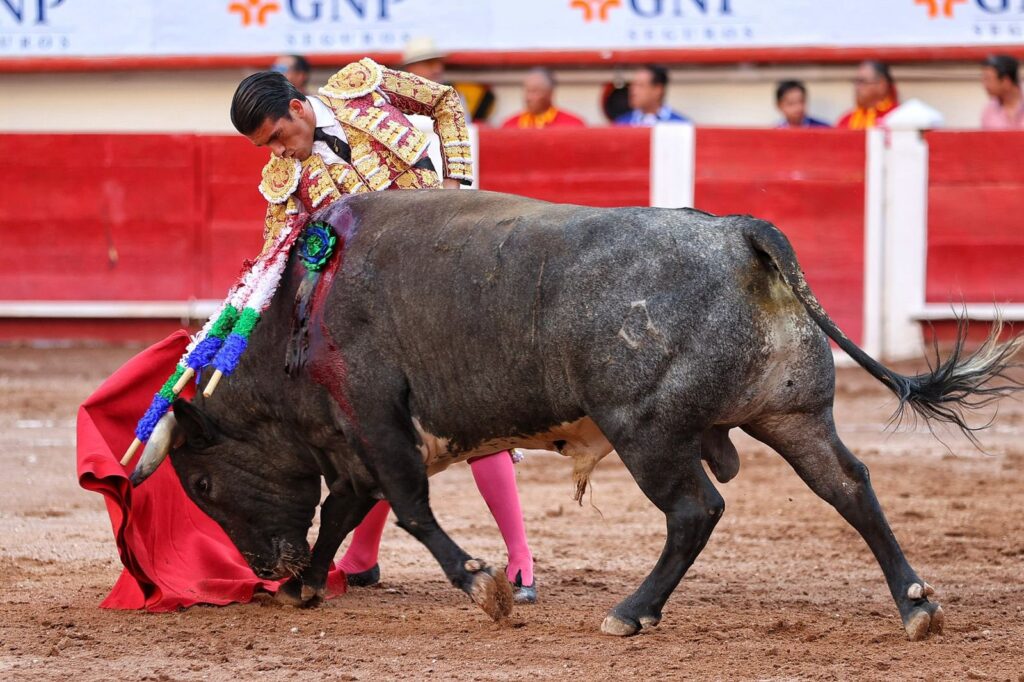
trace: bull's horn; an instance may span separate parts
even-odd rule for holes
[[[177,421],[173,412],[169,412],[161,417],[147,442],[142,454],[130,479],[133,486],[138,486],[153,473],[168,454],[173,444],[175,433],[178,429]]]

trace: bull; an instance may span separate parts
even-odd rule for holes
[[[787,238],[771,224],[748,216],[720,217],[689,209],[605,209],[553,204],[496,193],[409,191],[351,196],[314,216],[333,225],[345,248],[322,283],[323,298],[310,319],[305,365],[289,373],[284,360],[294,341],[295,297],[303,276],[293,262],[235,374],[212,399],[177,400],[150,440],[131,479],[137,486],[168,455],[189,498],[220,524],[260,578],[289,578],[279,593],[286,602],[309,605],[320,600],[331,561],[345,537],[380,498],[389,500],[401,526],[429,549],[451,581],[496,620],[512,610],[508,583],[485,562],[471,557],[440,528],[428,501],[428,476],[460,461],[511,447],[555,450],[571,458],[578,500],[595,465],[614,449],[643,492],[666,515],[667,535],[662,555],[638,589],[609,611],[600,628],[607,634],[628,636],[660,623],[664,604],[705,545],[725,504],[702,465],[702,459],[721,483],[733,478],[740,464],[728,431],[738,427],[778,452],[815,493],[829,503],[859,532],[879,562],[909,639],[920,640],[943,628],[943,613],[930,587],[908,563],[878,503],[865,466],[840,442],[833,419],[835,374],[829,338],[897,396],[900,405],[933,422],[949,422],[969,432],[962,410],[1021,388],[1017,383],[987,384],[1007,369],[1023,338],[1000,343],[995,333],[973,356],[955,352],[927,374],[901,376],[863,353],[831,320],[809,289]],[[311,551],[306,537],[321,495],[321,477],[326,481],[319,534]]]

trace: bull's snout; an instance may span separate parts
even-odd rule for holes
[[[283,538],[272,538],[270,552],[256,554],[248,552],[242,553],[258,578],[265,580],[279,580],[289,577],[298,577],[310,562],[310,552],[307,544],[297,545]]]
[[[276,566],[271,568],[262,568],[254,569],[255,574],[261,579],[271,581],[279,580],[285,578],[287,575],[280,567]]]

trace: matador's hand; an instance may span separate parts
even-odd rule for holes
[[[442,182],[442,187],[446,189],[459,189],[461,185],[459,181],[453,178],[445,178]]]

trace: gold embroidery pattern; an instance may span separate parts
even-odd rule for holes
[[[347,100],[362,97],[368,95],[380,86],[382,78],[382,67],[369,58],[365,58],[359,61],[349,64],[332,76],[324,87],[320,88],[319,92],[328,97]]]
[[[429,115],[434,119],[434,128],[442,143],[443,176],[468,181],[472,180],[472,163],[470,158],[468,129],[461,101],[453,88],[435,83],[410,74],[385,68],[380,90],[391,98],[392,104],[405,113]],[[458,153],[452,154],[457,160],[450,158],[448,151],[458,147]]]
[[[260,193],[272,204],[283,204],[297,188],[301,174],[301,165],[299,161],[286,159],[272,155],[262,171],[262,177],[259,187]]]
[[[357,156],[355,148],[361,140],[375,140],[388,149],[407,165],[411,165],[418,161],[428,143],[425,134],[413,127],[398,109],[387,104],[380,108],[372,106],[366,101],[354,101],[334,100],[328,102],[332,107],[339,122],[343,126],[353,148],[353,158]]]
[[[442,187],[440,181],[436,173],[427,169],[415,168],[411,168],[407,172],[403,173],[396,178],[392,186],[395,189],[417,189],[438,188]]]
[[[410,100],[402,109],[407,113],[426,115],[432,115],[438,101],[442,98],[445,89],[450,88],[407,73],[390,69],[384,69],[381,85],[381,90],[388,95],[395,95]]]
[[[351,194],[371,191],[362,180],[356,170],[350,164],[334,164],[329,167],[329,172],[332,179],[342,194]]]
[[[264,242],[263,251],[265,252],[274,242],[287,220],[286,203],[270,203],[267,209],[263,236],[265,241]]]
[[[300,186],[300,193],[308,210],[313,211],[331,203],[340,198],[340,194],[323,159],[318,154],[312,154],[301,164],[303,169],[303,181]]]

